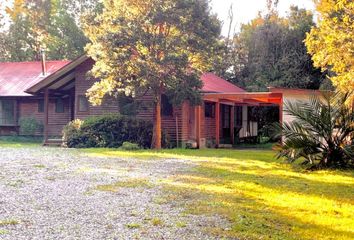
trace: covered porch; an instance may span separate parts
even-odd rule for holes
[[[245,139],[252,140],[256,140],[258,135],[258,124],[257,120],[252,118],[252,114],[250,114],[250,108],[255,107],[277,106],[279,109],[279,121],[282,122],[282,117],[283,99],[281,93],[262,92],[252,93],[242,92],[244,93],[207,93],[203,95],[203,105],[197,106],[194,107],[194,112],[195,138],[199,149],[211,144],[207,142],[212,141],[216,148],[223,147],[230,147]]]
[[[69,122],[74,119],[75,115],[76,98],[75,93],[75,72],[70,63],[58,71],[48,76],[40,82],[25,91],[43,100],[41,104],[43,115],[43,145],[60,145],[62,142],[61,136],[62,128]]]

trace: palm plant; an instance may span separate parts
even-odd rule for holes
[[[285,111],[295,119],[291,123],[275,124],[273,127],[275,137],[282,137],[282,143],[278,145],[279,152],[277,158],[285,157],[290,161],[294,161],[300,158],[305,158],[304,164],[311,164],[311,168],[346,167],[353,164],[354,154],[354,146],[353,142],[354,136],[354,116],[353,107],[348,104],[349,98],[349,94],[335,93],[324,93],[320,96],[312,96],[309,101],[303,102],[289,102],[285,103]]]

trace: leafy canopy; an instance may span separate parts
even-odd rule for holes
[[[4,4],[0,7],[0,54],[0,61],[30,61],[39,60],[40,56],[40,48],[47,48],[48,59],[71,59],[75,58],[83,53],[83,49],[87,42],[87,40],[80,28],[79,17],[86,9],[92,10],[95,1],[91,0],[76,1],[60,0],[34,1],[35,0],[5,0]],[[7,26],[1,28],[1,18],[6,19],[2,22]]]
[[[313,63],[304,43],[306,35],[314,25],[312,12],[296,7],[291,7],[287,17],[280,17],[275,7],[270,6],[268,11],[265,15],[260,14],[249,23],[241,25],[241,31],[234,36],[228,55],[225,59],[230,59],[226,63],[229,67],[225,75],[235,83],[240,86],[252,91],[265,91],[270,86],[278,87],[318,89],[323,81],[324,76],[319,69],[313,67]]]
[[[198,90],[203,86],[199,78],[201,73],[209,70],[212,66],[212,52],[217,44],[220,31],[220,24],[216,17],[211,14],[207,0],[103,0],[103,13],[96,15],[86,15],[84,22],[84,32],[91,41],[86,48],[89,56],[93,58],[96,62],[91,72],[93,77],[100,79],[89,91],[88,95],[92,104],[100,104],[105,94],[116,94],[120,92],[134,96],[149,91],[155,97],[155,101],[159,101],[160,93],[167,93],[174,104],[179,104],[187,98],[193,102],[198,102],[200,97]]]
[[[334,85],[344,92],[353,91],[354,89],[354,5],[354,1],[350,0],[318,0],[316,3],[316,7],[319,14],[318,25],[317,27],[313,27],[311,31],[307,36],[306,41],[306,45],[309,53],[313,55],[312,59],[317,67],[321,67],[324,70],[329,70],[333,72],[332,76],[330,77]]]

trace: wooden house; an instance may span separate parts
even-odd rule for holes
[[[87,72],[92,68],[94,61],[86,56],[82,56],[72,61],[54,61],[7,63],[0,63],[0,135],[19,134],[19,118],[33,117],[44,124],[44,137],[46,141],[52,136],[60,136],[63,126],[73,119],[84,119],[90,116],[95,116],[110,113],[120,113],[120,105],[117,99],[112,97],[105,98],[101,106],[91,106],[86,97],[86,91],[93,85],[96,80],[87,79]],[[232,145],[239,139],[256,137],[258,133],[258,123],[250,115],[249,107],[258,106],[279,106],[280,110],[279,118],[282,122],[283,114],[283,92],[274,90],[269,92],[248,92],[211,73],[202,74],[203,89],[202,87],[203,104],[199,106],[192,106],[186,101],[181,106],[175,107],[171,106],[166,96],[162,96],[162,129],[170,135],[171,139],[183,144],[189,141],[194,141],[200,148],[208,145],[219,147]],[[136,117],[152,121],[154,117],[152,105],[138,111]],[[137,100],[145,102],[152,102],[152,97],[148,94]]]

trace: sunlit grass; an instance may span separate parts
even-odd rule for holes
[[[19,221],[12,219],[7,219],[3,220],[0,220],[0,227],[11,225],[15,225],[19,224]]]
[[[152,186],[152,184],[146,179],[129,179],[131,180],[120,181],[110,184],[100,185],[96,187],[96,190],[103,191],[113,192],[117,192],[120,188],[151,188]]]
[[[229,230],[215,229],[208,229],[212,233],[227,237],[235,237],[243,239],[354,239],[354,173],[350,171],[325,171],[309,172],[297,166],[288,165],[274,158],[275,153],[271,151],[243,150],[181,150],[145,151],[129,152],[104,149],[86,150],[90,156],[154,159],[173,158],[187,160],[197,165],[190,173],[161,181],[166,191],[166,201],[188,200],[187,212],[195,214],[220,214],[231,221],[233,227]]]

